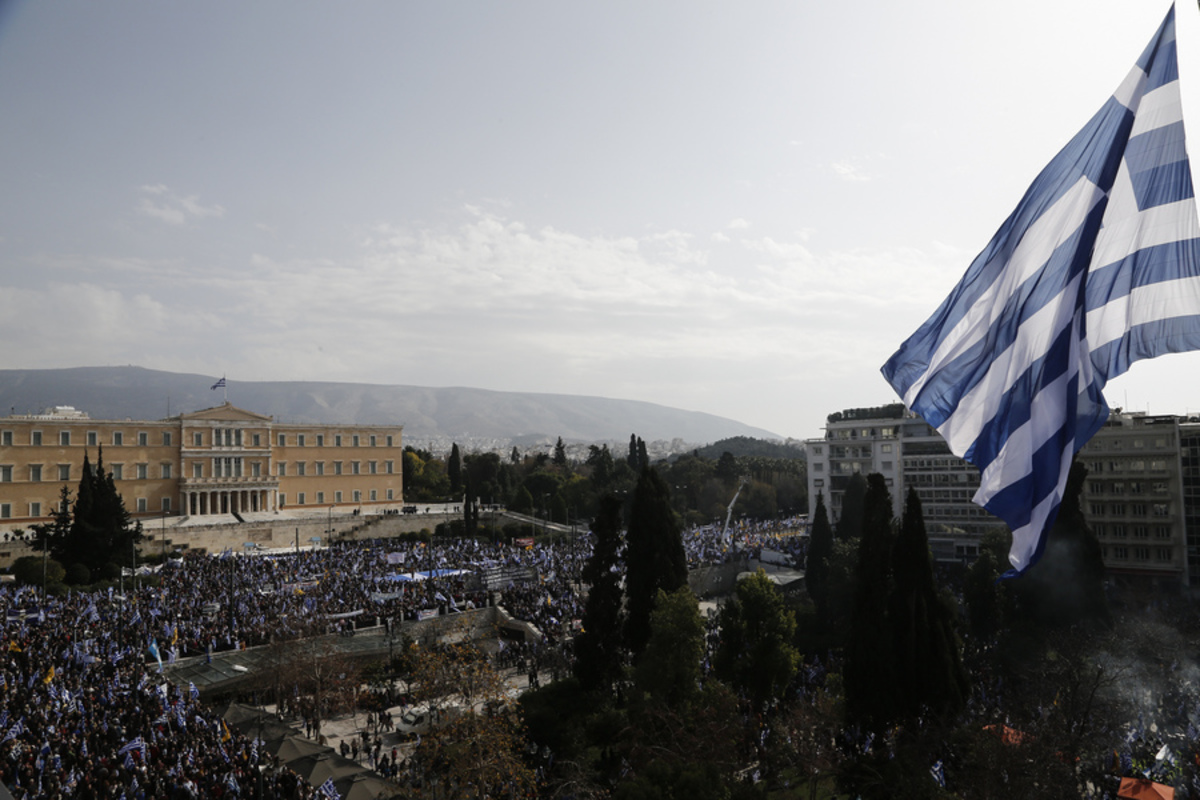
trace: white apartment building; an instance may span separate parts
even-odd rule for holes
[[[944,561],[973,560],[978,552],[978,542],[985,532],[1004,523],[970,501],[979,486],[979,472],[973,465],[953,455],[939,434],[920,417],[899,403],[881,407],[848,409],[828,416],[825,437],[806,441],[810,506],[814,506],[817,493],[823,493],[830,520],[834,525],[840,519],[845,486],[854,474],[881,473],[890,491],[894,515],[901,516],[908,488],[914,488],[922,501],[928,537],[935,558]]]

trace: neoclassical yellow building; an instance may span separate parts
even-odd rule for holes
[[[376,509],[397,506],[402,502],[402,427],[377,425],[311,425],[286,423],[227,404],[158,421],[96,420],[70,407],[58,407],[43,414],[0,417],[0,530],[13,530],[48,520],[65,486],[75,495],[85,455],[94,463],[100,456],[134,518],[163,516],[258,518],[288,509]]]

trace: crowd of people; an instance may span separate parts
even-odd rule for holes
[[[46,596],[37,588],[0,584],[0,610],[6,622],[1,646],[9,655],[0,671],[0,779],[17,798],[220,798],[249,796],[264,781],[264,796],[301,799],[315,796],[312,785],[274,763],[258,742],[229,729],[193,688],[173,685],[161,676],[163,662],[369,624],[395,623],[496,603],[541,631],[542,643],[514,644],[497,656],[502,662],[533,666],[534,675],[548,652],[560,653],[582,613],[579,576],[590,551],[588,534],[560,544],[511,545],[465,540],[434,544],[380,540],[343,543],[333,547],[285,553],[230,552],[170,559],[160,567],[159,579],[119,591],[69,592],[63,597]],[[697,528],[683,535],[690,563],[721,563],[769,548],[788,548],[778,536],[783,527],[742,527],[730,534]],[[397,768],[394,755],[371,752],[376,768],[393,774]],[[488,587],[483,575],[524,574],[526,578]]]

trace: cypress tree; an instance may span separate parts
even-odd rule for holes
[[[891,633],[891,664],[894,676],[895,713],[898,719],[914,719],[926,709],[938,714],[954,713],[963,707],[968,693],[968,680],[960,658],[958,639],[954,631],[950,612],[938,594],[935,584],[921,503],[915,490],[909,489],[900,533],[896,540],[892,557],[893,590],[888,605],[888,627]]]
[[[1043,556],[1014,585],[1022,615],[1047,628],[1059,628],[1082,624],[1095,624],[1110,628],[1112,623],[1103,589],[1104,573],[1101,549],[1095,535],[1087,525],[1082,511],[1081,496],[1088,471],[1077,459],[1071,467],[1058,514],[1048,536]]]
[[[628,528],[626,559],[626,582],[627,604],[626,641],[635,658],[642,652],[650,636],[650,616],[659,588],[670,593],[686,584],[687,568],[680,527],[670,503],[669,489],[653,467],[642,471],[635,489]]]
[[[447,462],[447,474],[450,484],[450,491],[452,496],[456,498],[462,496],[463,486],[463,476],[461,455],[457,443],[453,443],[451,453]]]
[[[92,468],[86,453],[70,527],[61,559],[64,564],[81,563],[94,575],[113,577],[111,566],[132,562],[133,546],[142,539],[141,524],[134,522],[117,490],[111,473],[104,471],[102,451],[98,455],[96,466]]]
[[[861,509],[862,531],[859,543],[855,594],[844,674],[847,716],[850,722],[876,730],[892,718],[894,707],[892,688],[893,676],[888,648],[890,640],[886,619],[890,590],[889,579],[892,544],[892,506],[883,476],[873,472],[866,480],[867,487]]]
[[[836,533],[838,541],[850,541],[858,538],[862,535],[865,498],[868,487],[868,483],[861,473],[854,473],[850,478],[844,491],[841,513],[837,524]]]
[[[624,661],[622,596],[620,584],[619,552],[621,544],[621,500],[612,495],[606,495],[600,500],[599,509],[591,528],[594,539],[593,551],[582,572],[582,578],[589,586],[582,622],[583,630],[575,641],[575,674],[584,690],[609,689],[619,679]]]
[[[566,467],[568,464],[565,448],[563,440],[560,435],[557,440],[554,451],[553,462],[556,466],[562,467]]]
[[[828,622],[829,576],[829,561],[833,551],[833,533],[828,518],[822,493],[818,493],[816,508],[814,513],[806,565],[805,579],[807,590],[815,605],[819,619],[823,622]]]

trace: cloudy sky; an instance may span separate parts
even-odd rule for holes
[[[578,394],[642,400],[729,417],[790,437],[817,437],[830,411],[895,401],[878,368],[940,302],[1043,166],[1116,89],[1168,9],[1167,2],[1095,0],[780,2],[233,2],[39,2],[0,2],[0,367],[35,368],[128,364],[247,380],[325,380]],[[1200,353],[1145,362],[1108,387],[1111,404],[1166,413],[1200,409],[1196,384],[1177,377],[1200,366]],[[1200,130],[1200,75],[1185,56],[1181,70],[1190,130]],[[1200,54],[1200,12],[1180,5],[1180,40]]]

